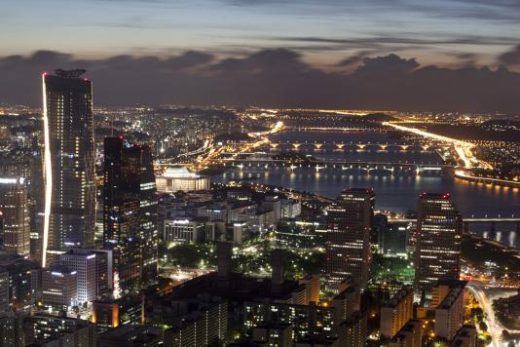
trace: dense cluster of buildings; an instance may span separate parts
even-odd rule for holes
[[[228,240],[238,245],[252,237],[273,229],[281,219],[290,219],[299,216],[301,212],[301,202],[288,198],[283,194],[257,194],[247,185],[233,184],[225,187],[223,193],[213,190],[201,191],[171,195],[162,197],[159,212],[161,223],[163,227],[162,239],[167,242],[184,243],[194,243],[208,241],[224,241]]]
[[[389,346],[420,346],[425,337],[426,321],[434,321],[433,335],[449,346],[476,346],[476,328],[464,325],[464,282],[459,281],[462,224],[457,210],[448,194],[423,194],[419,197],[417,222],[414,233],[400,226],[388,228],[385,220],[374,216],[375,192],[371,189],[346,188],[318,217],[324,242],[325,260],[319,272],[295,280],[287,277],[287,251],[276,247],[271,253],[272,276],[268,278],[249,277],[234,271],[233,250],[252,238],[275,230],[280,221],[297,221],[304,208],[300,200],[278,191],[260,192],[240,183],[210,184],[209,179],[190,172],[184,167],[169,167],[156,176],[152,149],[148,144],[131,143],[123,137],[104,137],[101,174],[96,176],[96,151],[91,82],[82,77],[83,70],[57,71],[55,75],[43,74],[43,118],[29,121],[33,128],[26,131],[29,139],[38,131],[42,140],[23,143],[33,154],[29,162],[22,158],[0,164],[0,346],[204,346],[225,344],[229,346],[365,346],[368,338]],[[175,286],[159,276],[159,244],[192,244],[212,241],[216,246],[218,269]],[[415,283],[411,285],[397,284],[390,298],[374,308],[369,286],[374,249],[373,234],[376,229],[380,231],[379,244],[381,252],[396,255],[409,253],[409,244],[414,248]],[[380,317],[376,335],[368,322],[373,317]]]

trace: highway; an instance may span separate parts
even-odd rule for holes
[[[455,177],[459,177],[459,178],[472,180],[485,183],[495,184],[499,184],[509,186],[516,188],[516,187],[520,188],[520,182],[509,180],[500,179],[487,177],[481,177],[468,174],[468,172],[464,170],[455,170]]]
[[[398,130],[408,132],[427,138],[452,144],[457,154],[462,162],[465,169],[471,169],[477,167],[482,167],[492,169],[492,166],[486,162],[480,161],[473,155],[472,151],[475,145],[469,142],[464,141],[440,135],[416,128],[410,127],[388,122],[382,122],[383,125],[392,127]]]
[[[180,154],[174,157],[160,160],[160,164],[162,165],[184,158],[189,158],[189,157],[198,155],[202,154],[210,149],[213,145],[212,140],[208,139],[207,138],[202,146],[192,151]]]
[[[493,300],[503,297],[507,297],[517,292],[515,291],[502,291],[501,294],[491,295],[483,283],[472,281],[468,283],[466,287],[475,297],[484,311],[486,318],[485,318],[488,330],[492,338],[492,342],[490,346],[495,347],[505,347],[508,345],[501,342],[502,331],[506,330],[496,317],[492,306]],[[520,331],[509,331],[512,333],[520,333]]]
[[[474,223],[494,223],[492,222],[499,223],[520,223],[520,217],[516,217],[516,219],[513,215],[511,218],[506,217],[502,217],[492,218],[494,217],[486,218],[462,218],[463,222]],[[394,223],[407,223],[416,222],[417,220],[418,219],[400,218],[389,218],[388,221]]]

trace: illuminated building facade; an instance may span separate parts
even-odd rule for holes
[[[68,307],[72,307],[78,304],[77,275],[77,271],[69,269],[69,268],[63,265],[53,265],[52,267],[42,272],[42,300],[44,304]]]
[[[114,291],[114,297],[118,298],[122,294],[130,293],[155,282],[157,277],[158,243],[156,186],[151,152],[149,147],[145,145],[133,145],[129,144],[119,137],[105,138],[104,149],[105,158],[104,167],[104,187],[103,191],[104,211],[104,230],[103,241],[104,247],[113,251]]]
[[[200,221],[193,220],[187,219],[175,219],[171,220],[164,220],[163,240],[169,242],[192,243],[203,241],[205,237],[206,228],[204,223]]]
[[[9,284],[10,280],[8,271],[2,268],[0,268],[0,315],[9,311],[10,303],[9,289]]]
[[[46,266],[48,257],[58,254],[71,247],[90,247],[93,243],[95,220],[95,197],[96,193],[94,165],[95,161],[94,118],[92,112],[92,82],[80,77],[85,70],[75,70],[69,71],[57,70],[55,75],[43,74],[43,109],[45,200],[42,265]]]
[[[449,194],[433,194],[425,193],[420,195],[418,204],[417,239],[415,257],[415,264],[416,274],[415,284],[418,295],[424,293],[429,297],[431,293],[431,290],[440,279],[459,279],[462,227],[461,218]]]
[[[452,340],[464,323],[464,312],[465,308],[464,301],[464,290],[466,285],[466,281],[441,281],[439,284],[440,287],[448,287],[448,291],[447,294],[435,309],[435,334],[440,337],[444,338],[448,340]]]
[[[98,278],[97,273],[97,263],[96,254],[93,252],[83,252],[80,250],[72,250],[60,256],[60,263],[61,263],[71,270],[77,272],[77,299],[79,303],[89,302],[95,300],[97,296],[97,282]]]
[[[370,259],[370,244],[369,239],[372,226],[374,213],[375,195],[372,189],[362,189],[352,188],[343,191],[338,197],[335,203],[327,208],[326,256],[327,292],[338,293],[338,286],[350,277],[359,288],[365,288],[368,282]]]
[[[57,346],[80,347],[92,347],[96,346],[95,328],[94,325],[86,321],[73,318],[51,316],[49,315],[37,315],[29,318],[28,324],[33,328],[32,334],[30,332],[26,342],[30,342],[29,345],[40,346]]]
[[[170,346],[178,347],[189,346],[206,346],[210,345],[212,341],[225,339],[226,334],[228,330],[228,303],[224,300],[211,303],[198,305],[198,309],[191,312],[181,322],[165,332],[165,340],[170,341]]]
[[[208,190],[210,187],[210,181],[208,177],[204,177],[195,173],[189,172],[187,168],[183,166],[172,166],[167,168],[163,174],[156,179],[157,185],[157,190],[160,192],[169,192],[184,191],[184,192],[200,190]]]
[[[124,325],[140,325],[144,324],[144,296],[140,295],[128,295],[122,298],[115,300],[110,299],[106,300],[95,301],[93,304],[93,310],[91,320],[91,322],[96,324],[97,331],[101,332]]]
[[[28,198],[28,192],[24,178],[19,178],[0,178],[0,228],[3,246],[7,252],[13,253],[25,257],[29,256],[30,252],[30,229],[31,231]]]

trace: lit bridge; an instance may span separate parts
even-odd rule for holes
[[[337,132],[335,133],[344,132],[349,133],[353,132],[364,133],[368,132],[379,133],[387,133],[392,130],[385,127],[346,127],[328,126],[330,127],[324,126],[300,126],[287,124],[285,121],[284,131],[299,132]]]
[[[489,224],[489,233],[488,237],[494,239],[496,235],[496,224],[516,224],[516,232],[520,234],[520,217],[495,217],[473,218],[475,217],[467,218],[462,218],[463,228],[464,232],[469,233],[469,229],[470,225],[475,224]],[[388,219],[389,223],[416,223],[418,219],[411,219],[402,218],[398,219]]]
[[[430,144],[425,144],[387,143],[376,143],[368,142],[364,143],[358,142],[338,142],[320,141],[312,142],[304,141],[300,142],[296,141],[280,141],[282,142],[271,141],[268,146],[270,151],[290,150],[295,151],[313,151],[317,152],[322,151],[331,151],[338,152],[354,150],[359,151],[378,151],[382,152],[395,151],[433,151],[436,147]]]
[[[288,168],[293,170],[300,168],[312,168],[318,171],[322,169],[340,169],[344,171],[363,171],[368,173],[375,172],[386,172],[390,173],[399,172],[412,172],[417,174],[426,173],[440,173],[452,167],[445,165],[431,164],[416,162],[406,162],[402,163],[388,162],[363,162],[359,161],[353,162],[347,161],[340,159],[325,159],[300,162],[296,162],[286,159],[281,160],[262,158],[241,158],[231,157],[229,158],[222,158],[217,161],[226,167],[247,168],[262,168],[267,169],[275,167]]]

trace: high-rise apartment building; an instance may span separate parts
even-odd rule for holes
[[[5,313],[9,311],[10,305],[9,285],[10,285],[9,273],[6,269],[0,268],[0,316]]]
[[[413,306],[414,296],[412,287],[405,286],[388,301],[381,306],[380,323],[380,334],[388,338],[393,338],[409,320],[413,318]]]
[[[444,338],[448,340],[452,340],[464,323],[464,293],[466,282],[453,280],[454,281],[441,281],[438,286],[448,288],[447,294],[435,309],[435,334],[440,337]]]
[[[90,247],[93,243],[95,216],[95,158],[94,119],[92,111],[92,86],[90,81],[81,77],[85,70],[57,70],[55,75],[43,74],[43,114],[45,199],[43,235],[43,254],[42,265],[46,266],[48,257],[56,258],[56,255],[71,247]]]
[[[103,241],[104,247],[113,251],[113,272],[114,294],[116,298],[123,294],[132,292],[155,282],[157,274],[158,248],[157,211],[156,189],[151,150],[147,145],[131,145],[119,137],[105,138],[104,147],[104,186],[103,190],[104,220],[104,232]]]
[[[423,322],[419,320],[410,320],[402,328],[387,344],[388,347],[422,347],[422,338],[423,330],[422,328]]]
[[[360,189],[352,188],[343,191],[332,205],[327,208],[326,260],[327,280],[327,291],[336,292],[340,283],[349,278],[353,280],[355,284],[361,288],[365,288],[368,282],[370,259],[370,244],[369,239],[374,213],[375,195],[372,189]]]
[[[6,251],[25,257],[29,256],[30,252],[30,221],[28,197],[28,191],[23,177],[15,178],[0,178],[0,228],[2,243]]]
[[[417,237],[415,256],[416,282],[417,294],[422,295],[424,292],[428,297],[431,293],[431,290],[440,279],[458,279],[460,268],[461,235],[462,231],[461,224],[461,218],[449,194],[436,194],[424,193],[419,196],[418,206]]]

